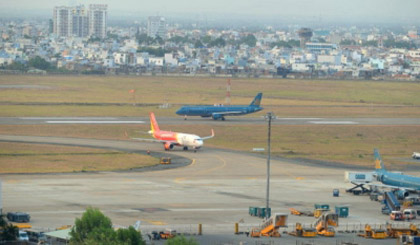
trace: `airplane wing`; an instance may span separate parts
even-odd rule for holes
[[[132,138],[130,139],[141,141],[147,142],[162,143],[166,143],[177,144],[177,142],[175,141],[160,140],[154,139],[138,138]]]
[[[223,116],[230,115],[243,114],[247,112],[241,111],[224,111],[226,112],[221,112],[213,113],[213,115],[219,115]]]
[[[200,139],[205,140],[206,140],[214,137],[215,133],[214,135],[214,131],[212,128],[211,132],[213,133],[209,136],[203,137]]]

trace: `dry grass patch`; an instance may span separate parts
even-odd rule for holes
[[[40,144],[8,143],[4,143],[0,142],[0,173],[45,173],[68,172],[101,171],[123,170],[127,169],[138,168],[154,165],[159,163],[158,159],[148,156],[138,154],[89,148],[61,146]]]
[[[305,125],[301,126],[285,125],[274,125],[272,129],[272,151],[274,155],[293,158],[304,158],[340,162],[357,165],[373,166],[373,148],[379,148],[384,157],[385,163],[397,166],[404,163],[398,159],[410,157],[412,152],[418,150],[418,132],[420,132],[420,126],[371,126],[349,125]],[[150,137],[139,132],[148,132],[149,125],[23,125],[17,127],[10,125],[1,125],[0,134],[53,136],[128,140],[132,137]],[[205,146],[230,149],[250,152],[254,148],[266,147],[267,127],[263,125],[256,126],[244,125],[222,125],[213,127],[217,136],[205,142]],[[165,125],[163,129],[181,132],[192,133],[202,136],[210,135],[210,127],[206,125]]]

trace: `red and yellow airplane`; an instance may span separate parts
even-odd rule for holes
[[[209,139],[214,137],[214,132],[213,128],[211,132],[212,132],[211,136],[204,137],[200,137],[196,135],[192,134],[181,133],[161,130],[160,129],[156,120],[153,112],[150,112],[151,131],[147,132],[152,135],[156,139],[134,138],[133,139],[142,141],[155,142],[163,143],[165,150],[171,150],[175,146],[181,146],[184,150],[188,150],[190,148],[195,151],[202,147],[204,140]]]

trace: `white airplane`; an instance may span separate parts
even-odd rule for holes
[[[214,137],[214,132],[212,128],[212,135],[205,137],[200,137],[196,135],[192,134],[180,133],[160,130],[160,129],[156,120],[153,111],[150,114],[151,130],[148,132],[156,139],[134,138],[131,139],[142,141],[163,143],[165,150],[171,150],[175,146],[181,146],[184,150],[188,150],[190,148],[195,151],[202,147],[204,140],[209,139]]]
[[[420,153],[418,152],[413,152],[412,158],[415,159],[420,159]]]

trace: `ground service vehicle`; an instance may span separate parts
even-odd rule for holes
[[[392,211],[390,215],[390,219],[392,220],[399,221],[403,221],[404,219],[403,213],[400,211]]]
[[[20,241],[26,241],[24,242],[28,241],[29,243],[29,238],[27,232],[25,231],[19,231],[18,234],[17,240]]]
[[[416,219],[416,210],[412,209],[405,209],[403,212],[403,217],[405,220],[409,220]]]
[[[315,226],[318,235],[329,237],[333,237],[335,236],[335,232],[333,228],[331,226],[337,227],[338,225],[338,214],[332,213],[325,213],[321,215],[321,217],[316,221]]]
[[[387,236],[390,237],[394,238],[398,238],[404,235],[409,235],[414,236],[418,235],[418,233],[417,226],[413,224],[410,224],[408,228],[404,228],[398,227],[399,228],[393,227],[392,228],[392,224],[388,224],[387,227]]]
[[[372,229],[372,228],[369,224],[365,225],[365,232],[361,234],[359,234],[357,235],[366,238],[379,239],[383,239],[387,238],[387,235],[385,230],[379,229]]]
[[[7,213],[7,219],[12,222],[23,223],[31,222],[30,221],[30,215],[26,213],[20,212],[11,212]]]
[[[287,222],[288,214],[276,213],[262,223],[260,227],[256,227],[251,230],[250,235],[252,237],[258,237],[262,236],[273,237],[279,237],[281,236],[278,230],[281,227],[285,227],[287,226]]]
[[[309,238],[312,237],[316,237],[317,235],[317,233],[315,229],[311,228],[304,228],[301,223],[296,223],[295,231],[287,233],[290,235],[296,236],[299,237],[305,237]]]

